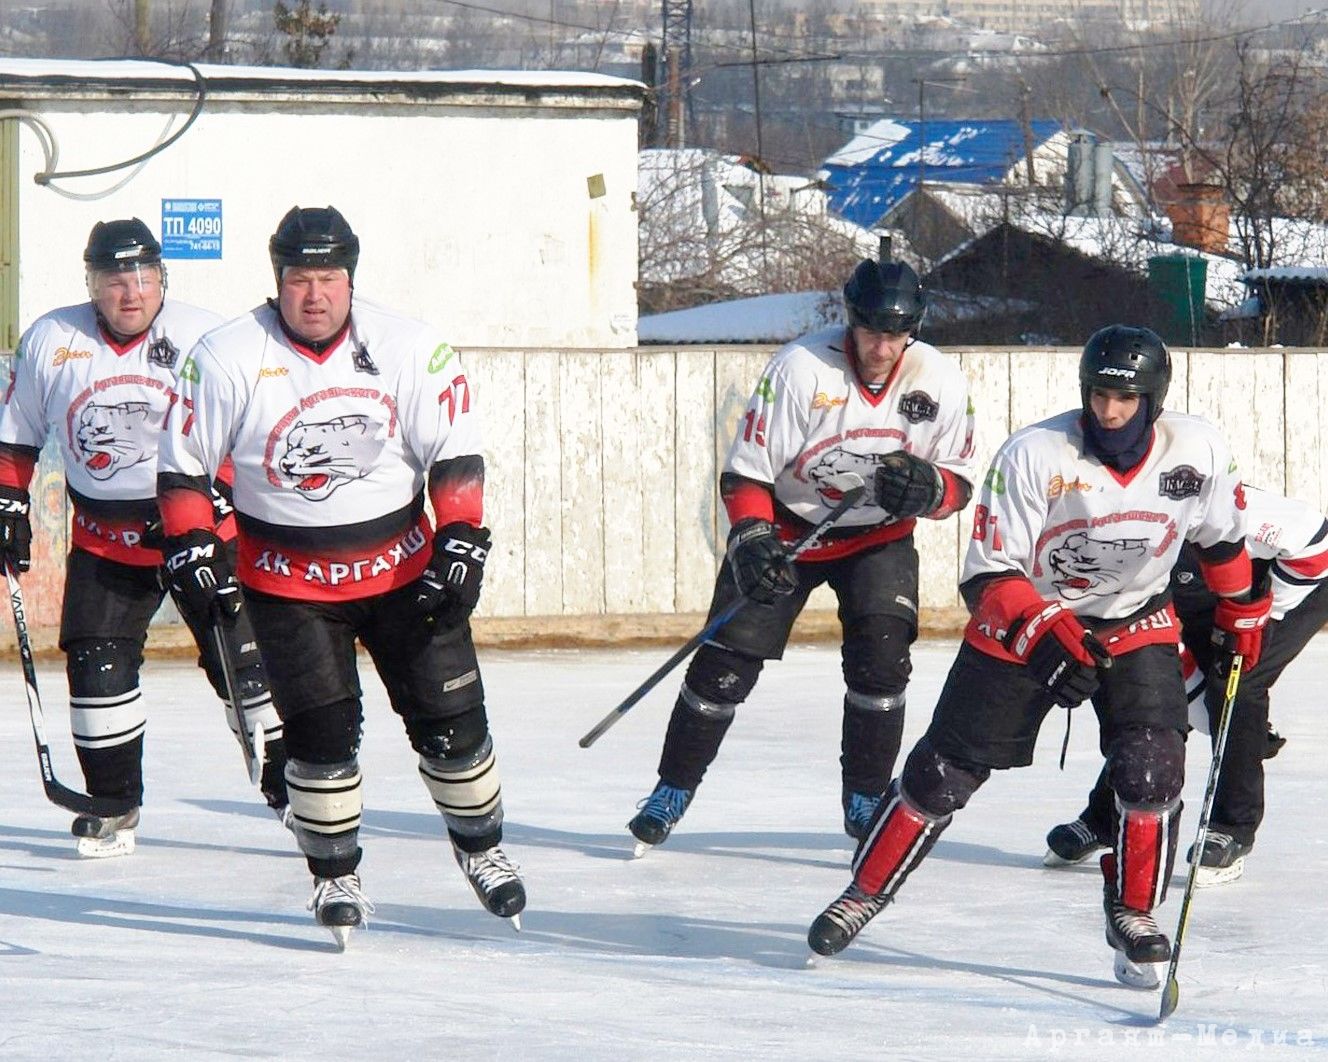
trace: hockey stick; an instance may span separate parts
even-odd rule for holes
[[[745,594],[738,597],[713,617],[705,627],[690,639],[630,694],[579,740],[580,748],[588,748],[697,648],[712,637],[725,625],[751,600],[750,595]],[[815,545],[820,537],[860,500],[867,489],[860,476],[845,472],[837,480],[847,484],[840,499],[827,515],[809,531],[789,547],[787,554],[790,559],[794,559]]]
[[[1184,895],[1166,981],[1163,989],[1157,1023],[1163,1022],[1175,1011],[1179,1000],[1177,973],[1183,939],[1187,928],[1190,908],[1208,829],[1218,778],[1222,763],[1231,717],[1243,666],[1243,657],[1239,654],[1233,655],[1213,749],[1213,754],[1202,806]]]
[[[261,778],[266,744],[261,725],[256,723],[254,733],[250,733],[245,718],[244,707],[239,694],[239,685],[230,652],[225,640],[219,608],[214,607],[210,632],[222,672],[227,696],[235,714],[239,740],[247,771],[253,785],[259,785]]]
[[[70,789],[59,782],[54,775],[50,750],[44,730],[44,714],[41,703],[31,645],[26,622],[23,598],[19,583],[8,561],[2,563],[7,581],[25,684],[31,725],[46,797],[53,803],[73,813],[106,818],[121,816],[139,805],[136,799],[93,796]]]

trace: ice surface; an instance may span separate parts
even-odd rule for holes
[[[1198,893],[1185,946],[1179,1012],[1159,1031],[1151,1027],[1159,996],[1118,986],[1102,930],[1100,877],[1094,865],[1049,871],[1041,866],[1046,829],[1076,814],[1098,767],[1092,712],[1077,710],[1066,771],[1056,770],[1064,713],[1050,715],[1033,767],[992,777],[889,909],[839,958],[805,969],[807,924],[848,882],[849,843],[840,831],[838,756],[841,697],[837,649],[799,646],[768,668],[682,825],[667,843],[634,863],[625,823],[650,787],[675,682],[667,681],[586,752],[576,739],[666,657],[670,650],[491,652],[481,654],[509,815],[505,848],[522,866],[530,897],[521,936],[480,909],[453,862],[402,731],[367,666],[363,881],[378,912],[341,955],[305,909],[311,881],[290,837],[260,805],[201,673],[184,663],[150,660],[143,677],[148,706],[147,801],[134,856],[102,862],[76,859],[66,814],[43,800],[16,661],[0,676],[0,802],[0,1058],[8,1060],[294,1059],[938,1059],[1306,1057],[1328,1052],[1328,918],[1322,898],[1328,854],[1325,832],[1328,639],[1318,638],[1274,690],[1273,718],[1290,743],[1269,766],[1269,814],[1240,882]],[[921,732],[955,647],[939,641],[918,646],[905,749]],[[71,786],[81,780],[66,733],[63,668],[54,660],[40,669],[58,775]],[[1200,746],[1191,755],[1183,845],[1191,838],[1209,759]],[[1179,871],[1158,921],[1173,931],[1184,877]]]

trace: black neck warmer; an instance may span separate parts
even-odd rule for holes
[[[1143,395],[1135,415],[1124,425],[1113,430],[1102,427],[1090,409],[1085,409],[1083,414],[1084,452],[1099,459],[1103,464],[1120,472],[1126,472],[1133,468],[1144,458],[1152,442],[1151,396]]]

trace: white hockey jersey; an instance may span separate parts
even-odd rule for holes
[[[957,362],[925,342],[913,341],[904,351],[881,392],[873,395],[856,374],[846,348],[846,329],[835,327],[794,341],[777,352],[766,367],[743,416],[727,456],[724,470],[773,487],[776,502],[806,522],[819,523],[840,497],[825,481],[838,472],[857,471],[869,485],[883,455],[903,449],[973,483],[973,413],[966,380]],[[894,519],[876,505],[871,491],[842,519],[840,529],[877,527]]]
[[[60,445],[68,491],[74,502],[73,543],[88,551],[130,564],[156,565],[161,554],[140,547],[142,526],[156,515],[156,480],[158,445],[176,377],[186,354],[203,333],[221,322],[221,317],[207,310],[167,299],[146,333],[131,344],[116,343],[99,328],[94,306],[89,302],[53,310],[35,321],[20,339],[0,421],[0,443],[39,449],[53,430]]]
[[[1045,599],[1060,602],[1078,615],[1106,620],[1128,617],[1165,589],[1184,540],[1202,547],[1243,540],[1246,528],[1244,492],[1228,447],[1215,427],[1203,418],[1165,411],[1155,423],[1153,443],[1142,461],[1125,475],[1082,453],[1082,413],[1074,409],[1020,430],[1002,445],[980,490],[961,580],[983,575],[1013,572],[1026,576]]]
[[[1246,546],[1252,558],[1272,561],[1270,571],[1273,598],[1272,619],[1279,620],[1303,602],[1328,576],[1328,520],[1317,508],[1299,500],[1247,486],[1245,492],[1248,503],[1246,513],[1247,523]]]
[[[228,452],[234,463],[234,501],[240,524],[239,577],[242,583],[279,596],[331,600],[379,594],[417,578],[428,560],[432,529],[422,506],[428,471],[438,460],[480,454],[480,419],[458,354],[426,324],[397,315],[356,295],[346,336],[319,355],[296,347],[281,329],[276,309],[269,303],[205,335],[188,357],[161,451],[160,472],[210,478]]]

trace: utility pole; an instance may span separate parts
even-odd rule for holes
[[[224,60],[226,43],[227,31],[229,0],[211,0],[208,41],[205,56],[209,61],[219,62]]]
[[[150,23],[150,0],[134,0],[134,20],[135,42],[139,55],[144,56],[149,55],[151,46]]]
[[[693,0],[662,0],[662,19],[663,37],[660,54],[665,64],[663,110],[661,126],[667,130],[668,147],[682,147],[685,139],[684,122],[684,108],[690,83],[692,58],[690,43]]]

